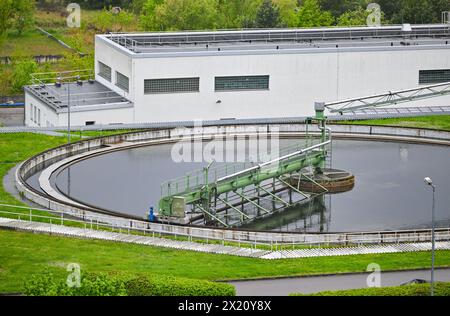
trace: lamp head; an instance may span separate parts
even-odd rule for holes
[[[431,186],[432,184],[433,186],[433,182],[431,178],[430,177],[426,177],[424,180],[425,183]]]

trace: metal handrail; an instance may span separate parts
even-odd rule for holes
[[[282,149],[278,152],[278,157],[268,162],[263,162],[257,165],[251,161],[246,161],[229,166],[228,164],[215,167],[209,169],[209,180],[215,183],[221,182],[239,175],[244,174],[265,166],[271,165],[282,160],[288,159],[297,155],[303,154],[303,152],[314,150],[314,149],[328,145],[330,142],[315,145],[311,148],[300,149],[303,145],[296,144]],[[190,189],[197,188],[205,185],[204,180],[204,169],[199,169],[188,173],[184,176],[166,181],[161,184],[161,196],[180,194]]]
[[[0,208],[0,214],[5,214],[21,217],[26,217],[30,222],[34,219],[45,219],[50,220],[50,224],[58,222],[62,225],[69,223],[84,224],[86,229],[88,224],[91,229],[99,230],[100,227],[113,230],[122,230],[130,232],[140,232],[145,235],[149,235],[163,237],[163,236],[184,237],[191,241],[195,239],[208,242],[212,240],[220,242],[237,243],[247,245],[273,246],[275,243],[281,246],[313,246],[320,247],[324,245],[344,245],[383,244],[409,242],[421,242],[427,238],[431,239],[431,231],[423,229],[411,231],[375,232],[369,233],[349,233],[341,240],[332,240],[333,234],[322,234],[322,241],[295,241],[294,238],[299,236],[291,236],[290,240],[285,240],[290,238],[283,237],[284,241],[273,240],[264,242],[256,239],[244,239],[250,232],[238,231],[233,231],[233,238],[225,238],[227,230],[222,230],[222,236],[218,234],[216,229],[188,227],[181,231],[165,230],[164,227],[173,225],[159,224],[162,228],[142,228],[135,224],[139,223],[149,225],[152,223],[140,221],[117,218],[116,224],[107,223],[103,221],[112,219],[99,215],[85,215],[83,219],[75,219],[72,213],[18,206],[14,205],[0,204],[0,207],[8,207],[20,209],[27,209],[29,213],[23,213],[1,210]],[[450,228],[436,229],[438,240],[450,240]],[[33,211],[47,212],[51,213],[60,214],[57,216],[51,216],[34,214]],[[203,231],[214,230],[214,233],[210,235],[195,233],[197,231]],[[131,225],[127,225],[119,224],[119,221],[126,221]],[[377,237],[368,238],[367,236],[376,235]],[[415,236],[415,241],[412,241],[411,235]]]

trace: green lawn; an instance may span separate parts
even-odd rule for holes
[[[123,130],[100,130],[96,131],[92,130],[86,131],[74,131],[71,133],[71,137],[75,139],[80,139],[80,135],[82,137],[89,137],[87,138],[94,137],[110,136],[112,135],[128,133],[141,131],[142,130],[125,129]],[[66,137],[67,137],[67,131],[62,130],[57,132],[60,133]]]
[[[450,115],[437,115],[435,116],[414,117],[406,118],[393,118],[389,119],[367,120],[338,121],[337,124],[367,125],[380,125],[391,126],[408,127],[419,128],[436,129],[450,131]]]
[[[365,255],[342,257],[292,259],[272,261],[223,255],[216,255],[121,243],[93,240],[86,240],[10,231],[0,231],[0,292],[21,292],[24,281],[31,275],[41,273],[47,268],[57,275],[62,276],[66,273],[65,268],[68,263],[79,263],[82,269],[92,272],[124,272],[140,274],[149,274],[168,275],[195,279],[218,280],[306,275],[355,272],[364,272],[369,263],[378,263],[384,271],[404,269],[427,268],[431,265],[430,254],[426,252],[397,254],[375,255]],[[436,258],[437,267],[450,267],[450,251],[438,251]]]
[[[61,145],[67,141],[65,137],[56,137],[30,133],[17,133],[13,134],[0,134],[0,179],[3,179],[7,172],[17,164],[47,149]],[[12,204],[23,205],[5,191],[3,185],[3,180],[0,183],[0,203],[7,204]]]

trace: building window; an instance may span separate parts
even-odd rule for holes
[[[86,121],[85,124],[87,126],[91,126],[95,125],[96,122],[94,121]]]
[[[127,92],[129,91],[129,79],[128,77],[124,75],[119,72],[116,72],[116,86]]]
[[[99,75],[110,82],[111,82],[112,73],[111,71],[111,67],[110,67],[106,65],[101,62],[98,62],[98,69],[99,67],[98,75]]]
[[[196,77],[197,78],[184,78],[162,79],[148,79],[144,81],[144,93],[147,94],[172,93],[197,92],[199,92],[199,84],[200,78]]]
[[[435,84],[439,83],[450,82],[450,69],[442,69],[438,70],[420,70],[419,73],[419,84]]]
[[[239,76],[217,77],[215,79],[215,91],[224,91],[247,90],[269,90],[269,75],[264,75],[262,76]]]
[[[33,120],[36,124],[37,122],[37,107],[34,107],[34,113]]]
[[[41,110],[39,109],[37,109],[38,113],[37,118],[37,123],[40,127],[41,125]]]
[[[33,115],[34,113],[34,106],[32,103],[30,106],[30,120],[33,121],[34,121]]]

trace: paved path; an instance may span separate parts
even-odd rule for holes
[[[0,126],[10,127],[13,126],[23,126],[24,124],[24,107],[0,107]]]
[[[205,244],[183,241],[179,241],[149,236],[142,236],[125,234],[121,233],[90,229],[78,228],[52,224],[10,219],[0,217],[0,227],[25,231],[30,231],[36,233],[42,233],[79,238],[106,240],[113,241],[169,248],[202,252],[217,254],[221,254],[264,259],[268,260],[292,258],[320,257],[331,256],[343,256],[363,254],[394,253],[424,251],[431,249],[431,243],[426,243],[384,245],[367,245],[358,247],[344,248],[317,248],[286,251],[270,251],[247,248],[243,248],[213,244]],[[441,250],[450,250],[450,242],[436,242],[436,249]]]
[[[299,293],[308,294],[326,291],[353,289],[358,289],[367,287],[367,279],[370,274],[349,274],[345,275],[322,276],[279,279],[229,282],[236,287],[238,296],[286,296],[292,293]],[[381,286],[397,286],[416,279],[430,280],[430,270],[418,270],[416,271],[409,271],[389,272],[381,273]],[[450,269],[437,269],[435,273],[436,281],[441,281],[450,282]]]

